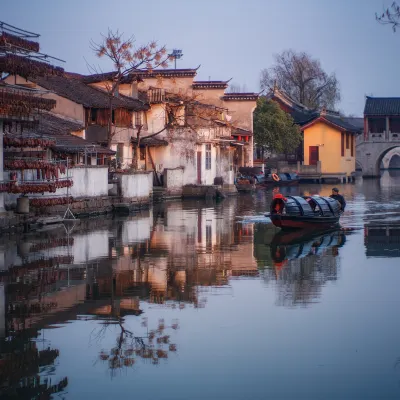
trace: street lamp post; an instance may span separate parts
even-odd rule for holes
[[[177,49],[173,49],[172,53],[170,54],[169,55],[169,56],[174,58],[174,62],[175,68],[176,70],[176,60],[182,58],[183,55],[182,50]]]

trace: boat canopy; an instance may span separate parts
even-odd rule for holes
[[[330,217],[339,215],[340,209],[340,203],[330,197],[308,196],[303,197],[299,196],[290,196],[284,197],[281,195],[275,195],[271,204],[271,213],[276,214],[280,214],[284,213],[290,216],[303,216],[308,217],[323,216]]]

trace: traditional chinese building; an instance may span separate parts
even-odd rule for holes
[[[303,136],[303,140],[297,151],[290,158],[296,169],[300,174],[300,178],[320,181],[329,180],[345,182],[353,180],[355,171],[355,152],[356,138],[361,132],[358,120],[346,118],[337,112],[326,110],[312,110],[294,100],[281,90],[274,88],[269,95],[270,99],[277,102],[282,109],[291,115],[295,123],[300,126]]]

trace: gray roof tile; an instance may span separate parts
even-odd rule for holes
[[[388,97],[384,98],[372,97],[367,97],[364,110],[364,115],[369,116],[400,116],[400,97]]]

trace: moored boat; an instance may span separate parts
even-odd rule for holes
[[[280,173],[276,174],[271,174],[265,178],[262,184],[264,186],[288,186],[295,185],[299,183],[299,177],[297,173]]]
[[[274,196],[271,203],[269,216],[273,224],[283,230],[303,229],[314,230],[321,230],[333,228],[338,225],[341,212],[341,208],[339,202],[329,197],[313,196],[289,196],[285,197],[279,193]]]
[[[251,180],[247,179],[238,179],[235,184],[236,187],[238,192],[250,192],[254,191],[256,187],[255,183]]]
[[[277,186],[286,186],[295,185],[299,183],[299,177],[297,173],[274,173],[265,175],[261,168],[257,167],[239,167],[239,173],[243,179],[253,180],[255,182],[256,186],[260,188],[264,187]]]

